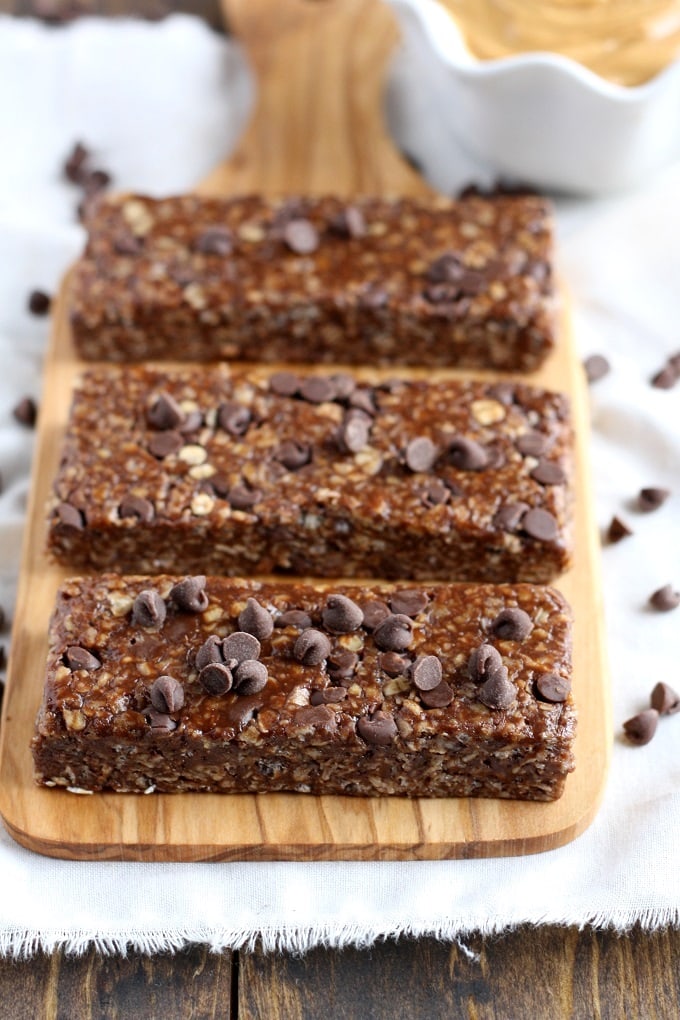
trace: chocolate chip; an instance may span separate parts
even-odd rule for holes
[[[623,520],[614,515],[607,530],[607,537],[609,542],[613,544],[618,542],[627,537],[631,536],[633,532]]]
[[[295,643],[293,650],[294,658],[305,665],[317,665],[324,661],[330,654],[331,646],[329,639],[323,632],[312,628],[307,628],[301,632]]]
[[[287,468],[292,471],[298,470],[310,462],[312,458],[312,451],[310,446],[306,443],[293,440],[287,440],[282,443],[274,454],[274,458],[281,463]]]
[[[249,509],[257,502],[261,499],[261,493],[258,489],[253,489],[243,483],[237,483],[229,489],[226,496],[227,500],[234,509],[241,510],[245,510]]]
[[[348,205],[329,221],[329,229],[334,233],[347,238],[362,238],[366,233],[366,225],[363,213],[358,207],[352,205]]]
[[[536,679],[535,684],[538,694],[542,700],[553,703],[561,703],[567,700],[569,694],[571,689],[571,683],[569,679],[560,676],[556,674],[543,674]]]
[[[558,534],[558,525],[554,516],[548,511],[538,508],[533,508],[526,512],[521,521],[522,530],[531,537],[541,541],[551,541],[555,540]]]
[[[502,659],[497,649],[488,643],[482,643],[478,648],[474,649],[470,655],[468,662],[468,673],[473,682],[479,683],[504,670]]]
[[[453,701],[454,695],[453,689],[447,682],[442,680],[436,687],[430,690],[423,690],[419,691],[420,698],[427,708],[442,708],[447,706]]]
[[[664,682],[658,682],[652,690],[650,700],[652,708],[656,710],[662,715],[668,715],[677,713],[680,709],[680,695],[672,688]]]
[[[376,711],[372,717],[363,717],[358,720],[356,728],[358,734],[366,743],[376,746],[387,746],[391,744],[397,735],[398,731],[395,721],[391,715],[382,711]]]
[[[174,585],[169,593],[169,597],[182,612],[201,613],[207,608],[209,600],[206,590],[206,577],[202,574],[188,577]]]
[[[216,662],[221,662],[223,658],[222,653],[222,647],[223,639],[216,634],[212,634],[206,639],[197,652],[195,658],[195,667],[199,671],[209,664]]]
[[[233,678],[231,670],[227,665],[217,662],[211,662],[204,666],[200,671],[197,678],[208,694],[216,696],[222,695],[230,690],[233,684]]]
[[[72,671],[81,670],[89,671],[99,669],[102,665],[101,661],[88,650],[80,646],[71,646],[66,649],[64,657],[67,665]]]
[[[311,705],[298,709],[295,713],[293,720],[294,725],[308,729],[320,730],[330,734],[335,731],[337,727],[337,718],[335,712],[325,705],[311,706]]]
[[[143,239],[128,232],[120,233],[112,239],[112,244],[114,249],[117,254],[132,256],[139,255],[143,248]]]
[[[156,432],[151,438],[148,445],[148,450],[153,456],[159,459],[163,459],[175,453],[184,445],[184,441],[179,432],[172,430]]]
[[[371,424],[371,419],[361,411],[356,410],[346,415],[338,433],[339,446],[350,453],[356,453],[364,449],[368,443]]]
[[[218,411],[217,420],[220,427],[230,435],[234,437],[241,436],[245,434],[252,419],[251,413],[249,409],[235,402],[230,401],[221,405]]]
[[[378,667],[391,677],[406,675],[411,665],[411,661],[406,657],[394,652],[383,652],[378,654]]]
[[[503,710],[509,708],[516,699],[517,689],[507,678],[507,672],[503,670],[492,674],[478,689],[477,694],[478,700],[488,707],[494,710]]]
[[[310,698],[310,704],[314,706],[326,704],[338,703],[347,697],[347,690],[343,687],[330,687],[320,690],[316,690],[311,693]]]
[[[261,646],[259,640],[253,635],[244,631],[236,631],[224,638],[222,645],[222,652],[225,660],[236,660],[237,664],[250,660],[257,660],[261,652]]]
[[[175,730],[178,725],[177,721],[167,714],[159,712],[152,708],[145,713],[150,725],[153,733],[160,736],[169,734]]]
[[[462,264],[458,256],[452,253],[445,253],[435,259],[428,267],[425,274],[427,280],[432,283],[458,283],[462,278],[465,272],[465,268]]]
[[[298,393],[301,382],[300,378],[296,375],[287,371],[273,373],[269,381],[269,390],[277,395],[290,397]]]
[[[108,171],[98,168],[88,169],[82,176],[80,183],[85,192],[86,197],[95,195],[99,192],[105,190],[112,183],[112,176]]]
[[[64,162],[63,169],[64,176],[72,183],[79,184],[86,166],[91,157],[90,151],[80,142],[76,142]]]
[[[411,677],[416,687],[422,691],[430,691],[439,686],[442,681],[442,666],[440,660],[434,655],[422,655],[417,657],[411,668]]]
[[[543,485],[559,485],[566,483],[566,475],[560,464],[545,460],[541,460],[535,468],[530,471],[530,476]]]
[[[203,254],[223,256],[222,257],[230,255],[233,249],[233,237],[231,232],[227,227],[218,225],[213,227],[208,228],[197,237],[194,246],[196,251]]]
[[[27,303],[28,309],[33,315],[42,317],[49,313],[51,305],[51,297],[46,293],[39,290],[34,290],[30,292]]]
[[[32,428],[35,426],[37,417],[37,406],[35,401],[32,397],[26,396],[21,399],[15,406],[12,411],[12,415],[17,422],[25,427]]]
[[[529,509],[528,505],[522,502],[514,504],[505,504],[500,507],[495,514],[493,520],[493,524],[497,529],[511,533],[517,530],[526,513]]]
[[[322,613],[322,621],[325,628],[333,633],[340,634],[350,633],[358,629],[363,624],[363,613],[360,607],[348,597],[340,594],[332,594],[327,597],[325,608]]]
[[[334,391],[334,399],[341,401],[349,399],[356,387],[356,381],[354,377],[348,373],[335,373],[330,378]]]
[[[160,629],[165,621],[167,613],[165,602],[156,589],[144,589],[135,598],[132,609],[132,622],[139,626],[147,628]]]
[[[307,376],[302,380],[299,391],[300,397],[308,402],[317,404],[332,401],[335,396],[335,389],[330,379],[325,376]]]
[[[176,429],[184,422],[185,414],[175,399],[169,393],[161,392],[147,410],[147,421],[151,427],[160,430],[169,430]]]
[[[62,530],[73,530],[80,531],[84,530],[85,525],[84,514],[70,503],[62,502],[57,505],[54,512],[58,527]]]
[[[502,640],[517,641],[522,641],[529,635],[533,628],[533,622],[526,612],[518,608],[507,608],[500,611],[491,624],[490,630],[494,635]]]
[[[292,609],[283,612],[276,617],[274,621],[275,627],[279,628],[292,627],[303,630],[312,626],[312,619],[309,614],[301,610]]]
[[[289,249],[296,254],[305,255],[313,253],[319,247],[319,236],[317,230],[311,222],[305,219],[292,219],[283,227],[282,238]]]
[[[610,363],[603,355],[595,354],[586,358],[583,363],[588,383],[593,383],[599,380],[605,376],[610,372]]]
[[[668,584],[654,592],[650,597],[649,602],[656,610],[664,612],[676,609],[680,604],[680,592],[674,590],[673,586]]]
[[[136,518],[142,522],[147,523],[154,519],[155,513],[154,505],[147,499],[133,495],[129,495],[124,497],[119,506],[119,516],[123,519],[132,517]]]
[[[432,440],[425,436],[420,436],[411,440],[408,444],[405,451],[405,461],[408,468],[414,472],[422,472],[429,471],[433,466],[436,460],[438,451]]]
[[[475,441],[465,437],[456,437],[449,444],[448,454],[450,462],[458,469],[476,471],[484,469],[488,463],[487,453],[481,445]]]
[[[659,715],[658,711],[650,708],[641,712],[624,722],[623,727],[625,734],[631,742],[639,746],[643,746],[650,742],[656,731],[658,723]]]
[[[500,382],[489,387],[487,391],[488,396],[492,397],[505,406],[509,406],[514,403],[516,394],[516,386],[508,382]]]
[[[657,509],[667,500],[670,495],[670,490],[658,487],[651,487],[641,489],[638,496],[638,509],[643,512],[651,512]]]
[[[674,367],[670,365],[666,365],[652,377],[651,384],[656,388],[667,390],[672,389],[676,384],[678,380],[678,373]]]
[[[427,479],[424,485],[420,488],[419,492],[422,503],[428,508],[432,508],[446,503],[451,495],[450,491],[441,479],[437,478]]]
[[[358,661],[358,655],[351,651],[344,649],[335,649],[329,656],[327,662],[327,669],[333,681],[339,681],[351,679],[355,673]]]
[[[153,682],[150,689],[150,698],[152,706],[160,713],[173,713],[178,711],[184,706],[185,698],[183,685],[176,679],[168,675],[162,675]]]
[[[413,640],[412,623],[409,617],[403,614],[397,614],[389,616],[374,629],[374,639],[378,648],[385,651],[402,651],[409,647]]]
[[[350,406],[358,410],[362,411],[370,417],[375,417],[378,409],[375,400],[375,395],[373,389],[363,388],[358,388],[351,393],[348,400]]]
[[[545,451],[548,444],[547,437],[541,433],[536,431],[530,431],[518,437],[515,441],[515,446],[519,453],[524,456],[540,457]]]
[[[263,690],[266,685],[268,677],[268,672],[267,668],[263,663],[253,659],[248,659],[239,663],[234,673],[234,686],[237,693],[243,696],[256,694]]]
[[[362,604],[363,618],[363,626],[368,630],[373,630],[381,623],[390,616],[390,610],[388,606],[385,602],[378,600],[373,600],[369,602]]]
[[[272,616],[256,599],[249,597],[245,607],[238,616],[238,624],[241,631],[251,634],[260,641],[266,639],[272,634],[274,627]]]
[[[393,593],[390,598],[390,607],[393,613],[398,614],[403,614],[408,617],[415,617],[422,613],[429,603],[430,599],[427,593],[418,589],[405,589]]]

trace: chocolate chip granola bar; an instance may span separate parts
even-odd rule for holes
[[[150,359],[339,362],[362,364],[406,364],[534,370],[555,345],[556,299],[552,268],[552,218],[549,204],[537,195],[471,195],[457,200],[363,198],[348,204],[334,197],[276,200],[253,196],[225,199],[188,195],[158,200],[140,196],[106,197],[98,201],[89,215],[87,248],[72,273],[69,302],[73,335],[79,355],[87,359],[125,361]]]
[[[46,681],[33,747],[37,783],[78,792],[108,790],[143,793],[193,791],[232,792],[296,791],[317,794],[498,797],[546,801],[559,797],[573,764],[574,712],[571,694],[570,614],[562,596],[553,589],[526,585],[455,585],[412,587],[384,584],[340,587],[281,582],[277,584],[221,578],[101,576],[68,580],[60,590],[51,624]]]
[[[387,381],[370,385],[347,374],[311,375],[234,370],[225,365],[168,369],[146,366],[94,368],[86,373],[76,392],[49,514],[49,549],[60,562],[71,566],[151,573],[162,571],[247,575],[280,572],[300,575],[492,581],[548,581],[569,566],[571,551],[571,431],[566,397],[522,384],[473,381]]]

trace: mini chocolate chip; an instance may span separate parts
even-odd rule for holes
[[[667,684],[663,682],[658,682],[652,690],[650,700],[652,708],[656,710],[662,715],[667,715],[674,714],[680,711],[680,695],[672,688]]]
[[[185,699],[184,689],[181,683],[173,677],[168,675],[162,675],[153,682],[150,689],[150,698],[152,706],[160,713],[173,713],[178,711],[183,707]]]
[[[364,716],[358,720],[356,727],[357,733],[366,743],[376,746],[387,746],[391,744],[397,735],[398,731],[395,721],[391,715],[382,711],[376,711],[371,718]]]
[[[405,589],[393,593],[390,598],[390,607],[393,613],[406,615],[408,617],[415,617],[422,613],[429,603],[430,599],[426,592],[416,589]]]
[[[420,690],[419,695],[422,702],[429,708],[442,708],[447,706],[453,701],[454,695],[453,690],[447,682],[442,680],[437,686],[429,690]]]
[[[166,604],[156,589],[145,589],[138,594],[134,601],[132,609],[132,622],[139,626],[147,628],[160,629],[163,625],[167,616]]]
[[[378,665],[389,677],[394,677],[406,675],[411,665],[411,660],[395,652],[381,652],[378,656]]]
[[[261,646],[259,640],[253,635],[244,631],[236,631],[224,638],[222,645],[223,658],[226,660],[234,659],[239,663],[249,660],[257,660],[261,652]]]
[[[509,708],[516,699],[517,689],[507,678],[507,671],[500,671],[492,674],[478,689],[477,694],[478,700],[493,710],[501,710]]]
[[[627,537],[633,535],[633,531],[622,519],[617,516],[613,516],[607,530],[607,539],[609,543],[613,544],[617,543]]]
[[[656,388],[667,390],[672,389],[676,384],[678,380],[678,373],[672,365],[666,365],[652,377],[651,384]]]
[[[195,250],[203,254],[223,256],[227,256],[231,254],[233,249],[233,237],[231,232],[227,227],[218,225],[213,227],[208,228],[197,237],[194,246]]]
[[[279,396],[284,396],[288,397],[293,396],[299,392],[301,381],[297,375],[287,371],[281,371],[273,374],[269,380],[269,390]]]
[[[558,485],[566,483],[566,475],[560,464],[545,460],[541,460],[534,469],[530,471],[530,476],[541,484],[546,485]]]
[[[371,419],[361,411],[356,410],[346,415],[338,433],[339,444],[341,448],[351,453],[356,453],[364,449],[368,443],[371,424]]]
[[[524,456],[540,457],[545,451],[548,444],[547,437],[541,433],[536,431],[530,431],[518,437],[515,441],[515,446],[519,453]]]
[[[424,485],[420,488],[419,492],[422,503],[428,508],[432,508],[446,503],[449,499],[451,492],[441,479],[435,477],[427,480]]]
[[[32,397],[26,396],[17,403],[13,409],[12,414],[15,420],[20,424],[31,429],[35,426],[37,417],[37,406],[35,401]]]
[[[488,643],[484,642],[471,652],[468,662],[468,673],[473,682],[481,683],[492,675],[501,671],[504,669],[501,656],[497,649]]]
[[[310,698],[310,704],[314,706],[326,704],[338,703],[347,697],[347,690],[343,687],[330,687],[320,690],[316,690],[311,693]]]
[[[248,659],[239,663],[234,673],[234,686],[237,693],[243,696],[256,694],[263,690],[266,685],[268,677],[268,671],[266,666],[261,662],[254,659]]]
[[[64,657],[67,664],[71,670],[85,670],[87,671],[100,669],[102,662],[88,650],[80,646],[71,646],[66,649]]]
[[[373,630],[389,616],[391,611],[385,602],[378,600],[373,600],[369,602],[362,604],[363,618],[363,626],[368,630]]]
[[[597,354],[588,356],[584,361],[583,365],[588,383],[593,383],[599,380],[605,376],[610,372],[610,363],[604,356]]]
[[[309,614],[301,610],[292,609],[283,612],[276,617],[274,621],[275,627],[279,628],[292,627],[303,630],[312,626],[312,619]]]
[[[475,441],[465,437],[456,437],[449,443],[448,456],[450,461],[457,469],[476,471],[484,469],[488,463],[488,454],[481,445]]]
[[[243,483],[237,483],[229,489],[226,495],[227,500],[234,509],[241,510],[247,510],[260,500],[262,495],[259,490],[251,488]]]
[[[542,700],[553,703],[561,703],[567,700],[571,687],[571,683],[569,679],[560,676],[556,674],[543,674],[536,679],[535,684],[538,693]]]
[[[334,391],[334,399],[340,401],[347,400],[355,390],[356,386],[356,381],[354,377],[348,373],[342,372],[333,374],[330,378]]]
[[[507,608],[500,611],[491,624],[490,630],[494,635],[502,640],[517,641],[522,641],[530,634],[533,628],[533,623],[529,615],[524,611],[518,608]]]
[[[76,142],[71,151],[65,160],[63,167],[64,176],[72,183],[77,184],[81,182],[83,172],[87,164],[91,157],[90,151],[80,142]]]
[[[86,196],[90,196],[106,189],[112,183],[112,176],[108,171],[98,168],[87,170],[83,175],[80,182],[85,192]]]
[[[327,662],[327,668],[329,673],[334,681],[347,680],[354,676],[358,661],[358,655],[354,652],[341,648],[333,651],[329,656]]]
[[[432,283],[456,283],[461,280],[465,272],[465,268],[462,264],[458,256],[453,253],[445,253],[432,261],[428,267],[425,274],[428,281]]]
[[[436,460],[438,451],[432,440],[425,436],[420,436],[411,440],[408,444],[405,451],[405,461],[408,468],[414,472],[425,472],[431,470]]]
[[[651,512],[657,509],[667,500],[670,495],[670,490],[658,487],[651,487],[641,489],[638,496],[638,509],[643,512]]]
[[[310,462],[312,458],[312,451],[310,446],[306,443],[293,440],[287,440],[282,443],[274,454],[274,458],[281,463],[287,468],[292,471],[298,470]]]
[[[122,519],[134,517],[142,522],[147,523],[154,519],[155,511],[153,504],[147,499],[133,495],[129,495],[124,497],[119,506],[119,515]]]
[[[289,249],[296,254],[305,255],[313,253],[319,247],[319,236],[317,230],[311,222],[305,219],[292,219],[283,227],[282,238]]]
[[[313,628],[307,628],[301,632],[294,645],[293,654],[294,658],[305,665],[317,665],[324,661],[330,654],[331,646],[329,639],[323,632]]]
[[[327,402],[333,400],[335,395],[335,389],[331,380],[326,376],[307,376],[302,380],[299,391],[300,397],[305,401],[316,404]]]
[[[147,420],[150,426],[159,430],[169,430],[176,429],[184,421],[185,415],[178,403],[169,393],[163,392],[158,395],[153,403],[147,410]]]
[[[622,724],[626,735],[631,742],[639,746],[643,746],[650,742],[655,734],[657,727],[659,718],[659,714],[657,710],[650,708],[639,713]]]
[[[378,648],[385,651],[402,651],[409,647],[413,639],[412,629],[413,625],[411,619],[403,614],[394,614],[389,616],[374,629],[374,639]]]
[[[502,505],[496,512],[493,519],[494,528],[511,533],[517,530],[524,516],[529,509],[527,504],[521,502],[519,503]]]
[[[656,610],[664,612],[673,610],[680,606],[680,592],[674,590],[671,584],[667,584],[653,593],[650,597],[649,602]]]
[[[193,409],[185,413],[184,421],[178,426],[178,431],[183,435],[197,431],[203,424],[203,417],[202,412],[198,409]]]
[[[205,590],[207,578],[203,575],[189,576],[173,586],[169,594],[169,599],[173,601],[179,610],[184,612],[201,613],[207,608],[209,600]]]
[[[224,640],[215,634],[211,634],[204,642],[198,650],[195,657],[195,667],[199,671],[209,664],[216,662],[222,662],[222,641]]]
[[[217,419],[220,427],[230,435],[236,437],[241,436],[245,434],[252,419],[251,413],[249,409],[235,402],[230,401],[221,405],[218,411]]]
[[[223,663],[217,662],[211,662],[204,666],[200,671],[198,675],[198,680],[209,695],[219,696],[227,692],[232,688],[233,682],[233,678],[232,673],[229,667]]]
[[[332,594],[327,597],[325,608],[322,613],[322,621],[325,628],[333,633],[340,634],[350,633],[358,629],[363,624],[363,613],[360,607],[348,597],[340,594]]]
[[[531,537],[541,541],[551,541],[555,540],[558,534],[558,525],[554,516],[548,511],[538,508],[533,508],[526,512],[521,521],[521,527],[524,532]]]
[[[411,677],[416,687],[422,691],[430,691],[439,686],[442,681],[442,666],[440,661],[436,655],[422,655],[417,657],[411,668]]]
[[[274,623],[271,614],[255,599],[249,596],[245,607],[238,616],[238,623],[240,630],[252,635],[260,641],[266,639],[273,633]]]
[[[158,735],[165,735],[171,733],[177,728],[178,724],[171,716],[166,713],[159,712],[152,708],[145,713],[151,727],[152,732]]]
[[[51,297],[46,293],[39,290],[34,290],[30,292],[28,299],[28,308],[31,313],[36,316],[44,316],[49,313],[51,305]]]
[[[184,441],[179,432],[172,430],[156,432],[151,438],[148,445],[149,452],[155,457],[159,459],[163,459],[175,453],[184,445]]]
[[[509,406],[514,403],[516,392],[516,386],[508,382],[500,382],[488,387],[487,394],[498,401],[505,406]]]
[[[366,232],[366,224],[362,210],[353,205],[348,205],[330,220],[329,225],[329,229],[334,233],[347,238],[360,238],[364,236]]]
[[[60,529],[68,529],[80,531],[84,529],[85,525],[84,514],[70,503],[64,502],[60,502],[55,509],[55,515]]]
[[[348,402],[351,407],[362,411],[370,417],[375,417],[378,409],[375,400],[375,395],[373,389],[363,388],[357,388],[349,395]]]

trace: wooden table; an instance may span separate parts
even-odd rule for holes
[[[92,950],[81,958],[68,958],[61,952],[17,962],[0,959],[0,1016],[14,1019],[50,1017],[78,1020],[111,1017],[172,1020],[210,1018],[348,1018],[458,1018],[521,1020],[525,1017],[573,1018],[677,1018],[680,1013],[680,931],[647,934],[637,928],[625,936],[553,926],[527,927],[496,937],[473,936],[464,940],[473,957],[457,947],[430,939],[389,941],[368,950],[315,950],[303,957],[240,952],[213,954],[198,946],[174,955],[104,957]],[[163,3],[151,0],[82,0],[81,6],[97,13],[158,13],[162,7],[186,10],[202,15],[215,26],[221,25],[218,0]],[[42,5],[28,0],[0,0],[0,10],[26,15]],[[43,12],[59,5],[42,1]]]

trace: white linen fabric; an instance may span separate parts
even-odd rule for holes
[[[559,202],[562,267],[575,301],[577,335],[583,354],[602,352],[612,361],[612,373],[592,388],[594,472],[599,523],[605,527],[614,512],[626,516],[636,535],[603,551],[615,725],[613,761],[603,806],[588,831],[564,848],[525,858],[452,862],[148,864],[67,862],[43,858],[17,846],[0,826],[0,952],[19,954],[43,949],[162,950],[197,941],[219,948],[255,945],[303,950],[316,944],[365,946],[378,938],[403,933],[459,939],[472,931],[493,932],[524,922],[628,927],[636,920],[649,927],[679,921],[677,876],[680,871],[680,715],[662,719],[654,741],[637,749],[620,739],[621,722],[647,705],[650,688],[660,678],[678,686],[680,613],[652,613],[646,606],[649,593],[668,582],[680,585],[680,390],[660,391],[649,386],[649,377],[680,344],[680,164],[639,192],[594,202]],[[252,97],[251,83],[236,48],[192,19],[176,16],[158,25],[82,21],[59,31],[30,22],[0,19],[0,348],[0,463],[5,487],[0,499],[0,604],[12,606],[33,438],[10,417],[19,396],[40,393],[40,363],[48,325],[26,314],[26,295],[35,286],[51,291],[84,238],[72,215],[77,194],[59,175],[63,158],[77,138],[85,141],[113,174],[116,186],[161,194],[189,188],[230,150]],[[417,69],[396,66],[390,97],[392,120],[409,149],[425,163],[434,182],[448,189],[470,178],[472,169],[450,140],[428,130],[427,99],[419,94]],[[674,494],[659,511],[645,516],[631,509],[630,500],[643,485],[667,486]]]

